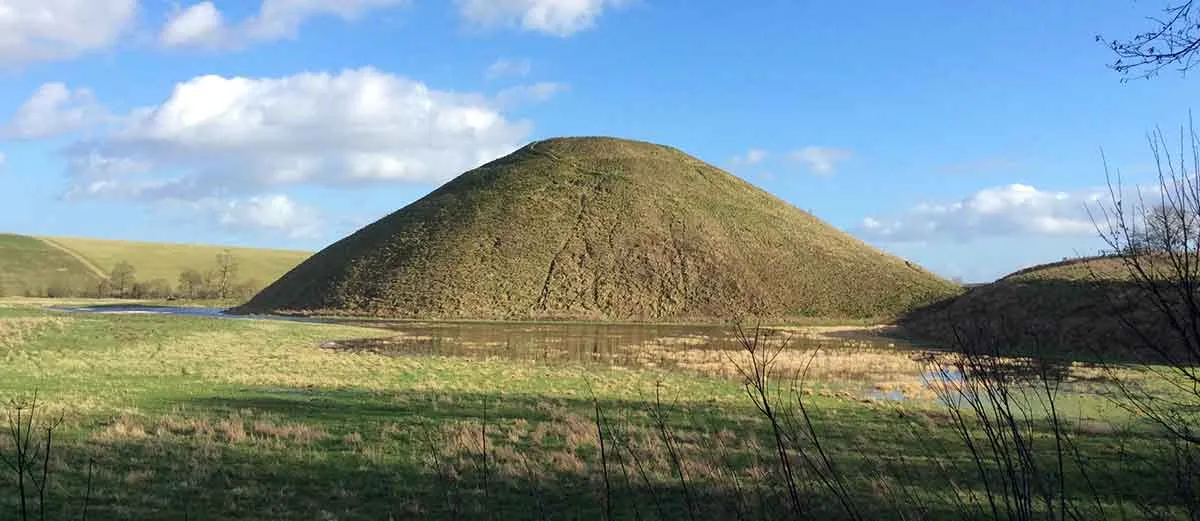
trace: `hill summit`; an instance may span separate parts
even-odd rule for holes
[[[736,177],[671,147],[613,138],[580,138],[540,140],[455,178],[424,197],[337,242],[304,262],[235,311],[369,315],[393,317],[507,319],[548,318],[639,320],[721,319],[752,312],[769,317],[861,317],[890,315],[957,292],[957,287],[906,261],[883,253]]]

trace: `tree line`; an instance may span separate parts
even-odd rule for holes
[[[263,284],[255,279],[239,279],[240,262],[230,251],[224,251],[216,255],[214,264],[206,270],[188,268],[181,271],[174,284],[165,278],[156,278],[139,281],[136,268],[132,263],[123,260],[114,265],[106,277],[89,284],[72,283],[67,281],[55,281],[42,290],[26,289],[26,296],[58,298],[75,297],[104,298],[223,300],[230,299],[246,299],[257,293]]]

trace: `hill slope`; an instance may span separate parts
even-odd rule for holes
[[[1033,348],[1033,338],[1040,339],[1043,348],[1087,354],[1119,351],[1139,344],[1133,333],[1122,322],[1122,317],[1146,331],[1167,331],[1161,315],[1148,304],[1144,291],[1131,284],[1129,274],[1119,257],[1093,257],[1041,265],[1017,271],[994,282],[971,289],[961,296],[913,311],[897,320],[906,334],[915,338],[950,345],[955,339],[953,327],[970,336],[982,333],[1003,339],[1017,350]],[[1163,338],[1155,341],[1168,342],[1172,340]]]
[[[83,238],[39,237],[39,239],[62,248],[79,256],[108,274],[118,262],[125,261],[135,266],[138,280],[164,279],[174,283],[184,269],[195,269],[202,272],[212,267],[218,254],[226,250],[230,251],[238,263],[240,279],[260,281],[263,285],[274,281],[312,254],[301,251],[164,243],[107,240]]]
[[[75,288],[80,287],[90,287],[100,280],[99,276],[84,262],[33,237],[9,234],[0,234],[0,295],[23,295],[28,292],[42,294],[50,287],[55,286]]]
[[[341,240],[312,257],[239,309],[243,312],[301,312],[366,314],[401,317],[483,318],[556,318],[662,320],[693,318],[726,318],[757,309],[761,314],[780,317],[811,316],[858,317],[888,315],[956,292],[957,287],[903,260],[882,253],[740,179],[672,148],[612,138],[562,138],[537,142],[454,179],[423,198]]]
[[[36,237],[12,234],[0,234],[0,295],[43,295],[58,293],[77,296],[91,294],[119,261],[127,261],[135,267],[137,280],[146,281],[161,278],[174,286],[182,270],[193,269],[203,272],[212,268],[219,253],[229,250],[239,266],[236,280],[246,282],[256,281],[259,287],[275,280],[309,256],[308,252],[247,248],[75,238]]]

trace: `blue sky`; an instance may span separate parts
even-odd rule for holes
[[[862,239],[949,277],[981,282],[1025,266],[1100,248],[1084,208],[1105,186],[1101,151],[1130,184],[1153,181],[1146,133],[1158,125],[1171,130],[1186,122],[1199,83],[1171,71],[1151,80],[1122,82],[1095,35],[1125,36],[1148,27],[1144,17],[1165,5],[1155,1],[1101,0],[1086,2],[795,2],[788,0],[232,0],[195,3],[151,0],[0,0],[0,232],[316,249],[418,198],[458,173],[536,139],[564,135],[610,135],[666,143],[721,166]]]

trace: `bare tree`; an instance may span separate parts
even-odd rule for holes
[[[214,292],[218,298],[225,299],[232,296],[238,273],[239,267],[239,263],[230,250],[224,250],[216,256],[216,266],[213,272],[212,281]]]
[[[1129,407],[1162,426],[1177,439],[1193,446],[1200,446],[1200,424],[1195,416],[1185,412],[1200,407],[1200,240],[1194,226],[1200,219],[1200,181],[1195,177],[1200,170],[1200,137],[1192,126],[1180,131],[1177,151],[1173,152],[1168,140],[1161,131],[1155,131],[1150,141],[1158,173],[1157,193],[1147,195],[1141,190],[1125,190],[1119,177],[1108,174],[1111,203],[1092,213],[1102,237],[1112,250],[1118,252],[1129,281],[1118,291],[1110,291],[1110,311],[1130,334],[1128,351],[1142,357],[1172,393],[1149,392],[1132,385],[1122,385]],[[1112,283],[1093,276],[1098,283]]]
[[[1109,40],[1097,35],[1097,40],[1105,44],[1116,54],[1117,58],[1109,67],[1129,77],[1142,78],[1154,76],[1164,68],[1174,67],[1183,73],[1196,64],[1200,49],[1200,12],[1193,10],[1193,0],[1182,0],[1164,7],[1162,15],[1149,17],[1153,25],[1153,29],[1135,35],[1127,40]]]
[[[1147,240],[1153,251],[1164,252],[1179,250],[1183,251],[1197,243],[1198,238],[1197,234],[1200,217],[1186,208],[1172,206],[1165,204],[1156,204],[1149,209],[1145,225]]]
[[[112,291],[112,285],[109,279],[105,278],[102,278],[95,281],[94,292],[89,295],[98,298],[103,298],[109,296]]]
[[[1123,253],[1128,254],[1147,254],[1186,250],[1189,245],[1194,245],[1197,241],[1200,222],[1200,216],[1194,215],[1185,208],[1172,207],[1167,203],[1153,203],[1139,211],[1140,229],[1133,232]]]
[[[188,268],[180,273],[177,286],[180,295],[190,298],[196,298],[200,296],[203,289],[204,281],[204,277],[198,270]]]
[[[110,273],[109,281],[114,295],[120,297],[126,296],[133,287],[136,281],[136,272],[134,267],[129,263],[125,261],[120,261],[114,267]]]

